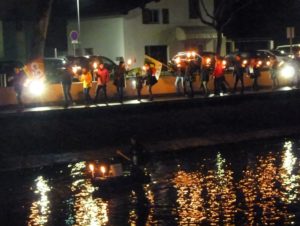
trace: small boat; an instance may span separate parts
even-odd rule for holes
[[[123,170],[123,165],[120,163],[115,163],[111,164],[107,163],[105,164],[89,164],[89,172],[91,176],[91,181],[93,185],[99,188],[98,191],[105,192],[109,192],[123,190],[134,189],[134,188],[150,182],[151,180],[150,175],[146,171],[146,170],[132,164],[128,170]]]

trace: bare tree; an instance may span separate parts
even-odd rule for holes
[[[55,0],[49,0],[47,1],[42,1],[39,3],[44,2],[38,7],[39,9],[39,13],[40,13],[37,18],[36,24],[34,32],[34,37],[32,45],[31,58],[30,56],[31,59],[40,58],[44,56],[45,43],[46,41],[48,28],[53,2]]]
[[[225,28],[233,19],[239,12],[247,7],[251,4],[252,4],[253,0],[215,0],[214,3],[214,8],[211,13],[210,11],[209,11],[205,1],[203,0],[198,0],[198,3],[196,0],[197,8],[197,14],[203,24],[207,25],[214,28],[217,32],[217,41],[216,54],[220,54],[221,50],[222,40],[222,32],[223,34]]]

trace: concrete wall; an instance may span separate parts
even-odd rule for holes
[[[113,60],[120,56],[124,56],[124,39],[123,22],[123,18],[119,17],[113,18],[108,17],[106,18],[89,18],[81,20],[81,25],[80,46],[83,50],[84,55],[84,48],[93,48],[95,55],[102,55],[107,57]],[[70,21],[67,28],[68,36],[72,30],[77,30],[77,21]],[[70,38],[68,38],[68,54],[73,56],[73,46],[70,41]]]
[[[62,89],[60,84],[51,84],[46,87],[44,94],[40,97],[33,97],[25,88],[23,98],[25,104],[33,103],[44,104],[55,102],[59,102],[63,100],[63,96]],[[153,88],[153,93],[162,95],[163,94],[173,94],[176,92],[174,84],[176,78],[172,76],[161,76],[157,84]],[[0,88],[0,106],[16,104],[16,100],[14,91],[12,87],[7,88]],[[71,92],[73,97],[75,101],[83,101],[82,83],[78,82],[77,83],[73,83]],[[125,90],[125,97],[132,98],[136,98],[136,91],[133,87],[130,79],[128,79]],[[259,79],[259,85],[266,87],[270,87],[272,83],[268,72],[263,72],[261,77]],[[116,99],[117,95],[116,91],[116,87],[112,83],[112,81],[109,82],[107,90],[109,98],[113,98]],[[199,76],[196,76],[196,80],[193,85],[196,92],[200,91],[200,85]],[[231,87],[233,87],[234,81],[232,74],[227,74],[226,79],[229,83]],[[250,87],[252,83],[251,79],[249,77],[245,77],[245,86]],[[283,79],[279,80],[281,86],[289,85],[289,82]],[[91,96],[94,97],[96,85],[94,82],[91,92]],[[213,80],[210,80],[208,85],[210,90],[213,91]],[[144,87],[142,91],[142,95],[148,95],[147,87]]]

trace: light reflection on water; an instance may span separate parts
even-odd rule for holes
[[[51,182],[51,176],[40,176],[35,179],[33,189],[34,197],[27,218],[28,225],[56,225],[51,223],[59,216],[53,216],[54,212],[61,215],[65,224],[70,226],[127,225],[235,225],[300,225],[299,219],[300,211],[300,165],[298,149],[299,143],[287,141],[268,152],[257,150],[254,154],[249,151],[240,156],[235,153],[231,155],[222,151],[205,154],[198,152],[192,156],[187,153],[177,155],[174,159],[165,160],[158,158],[148,164],[148,170],[152,175],[153,182],[144,186],[140,192],[144,192],[147,202],[143,203],[138,197],[136,191],[132,191],[115,194],[111,197],[102,197],[96,194],[97,188],[92,185],[90,179],[85,175],[87,162],[80,162],[68,165],[68,173],[63,177],[68,177],[67,192],[61,202],[65,204],[63,212],[55,211],[57,200],[54,200],[63,184]],[[237,168],[237,161],[243,162]]]
[[[48,181],[46,180],[41,176],[39,176],[39,177],[35,179],[35,188],[34,193],[36,194],[39,199],[34,201],[31,206],[30,211],[31,212],[29,217],[28,226],[42,226],[47,224],[49,215],[50,213],[50,202],[48,197],[48,193],[52,190],[51,189],[48,184]]]
[[[73,196],[70,200],[66,201],[73,209],[66,221],[66,225],[83,226],[92,226],[105,225],[108,221],[108,211],[107,206],[109,205],[100,198],[94,198],[92,193],[96,190],[91,183],[90,179],[85,178],[84,175],[86,164],[85,162],[80,162],[69,166],[71,169],[71,176],[73,179],[71,186],[71,189]]]

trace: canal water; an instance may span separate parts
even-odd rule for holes
[[[100,191],[102,187],[96,187],[91,183],[88,162],[80,162],[28,170],[20,170],[12,172],[1,173],[0,202],[1,206],[0,217],[0,226],[44,225],[63,226],[80,225],[85,226],[108,225],[251,225],[300,225],[300,140],[294,138],[245,143],[206,148],[199,150],[188,150],[176,153],[153,154],[149,159],[147,169],[151,176],[151,182],[141,187],[144,195],[139,195],[136,190],[122,184],[103,195]]]

